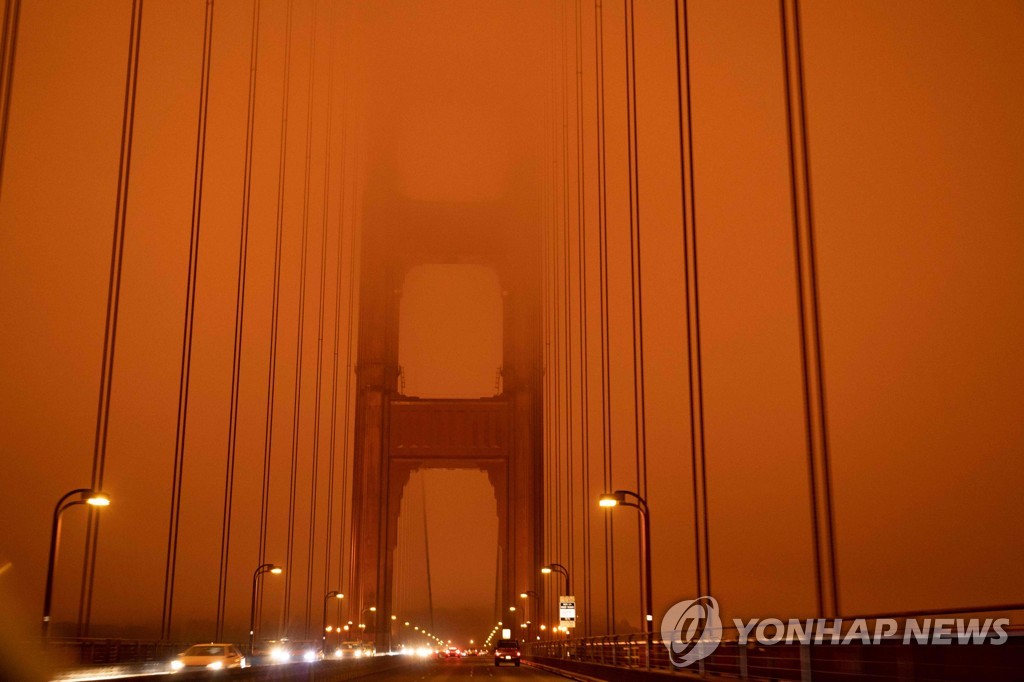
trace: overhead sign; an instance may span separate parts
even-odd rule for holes
[[[562,627],[574,628],[576,624],[576,603],[574,595],[564,595],[559,597],[559,620]]]

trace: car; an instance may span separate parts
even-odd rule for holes
[[[439,656],[443,657],[447,660],[457,660],[462,658],[462,654],[458,648],[453,646],[451,646],[447,648],[447,650],[442,652]]]
[[[323,659],[322,643],[318,640],[292,640],[286,638],[279,640],[268,640],[263,642],[257,647],[257,651],[263,662],[278,664],[303,661],[308,662],[314,662]]]
[[[368,653],[364,643],[357,641],[346,641],[341,643],[334,649],[333,658],[347,659],[358,658],[365,656],[372,656],[372,652]]]
[[[186,670],[215,670],[233,668],[247,668],[245,657],[235,645],[230,643],[210,643],[193,644],[186,650],[178,655],[170,664],[171,671],[176,672]]]
[[[290,659],[294,661],[315,662],[324,658],[322,644],[322,640],[292,640],[287,643],[290,655]]]
[[[504,663],[514,663],[515,667],[520,667],[520,646],[518,640],[508,639],[502,639],[498,641],[494,651],[494,663],[496,667]]]

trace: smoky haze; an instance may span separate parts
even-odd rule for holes
[[[283,576],[263,577],[263,634],[315,637],[327,589],[347,592],[337,625],[371,605],[350,594],[357,365],[376,361],[359,336],[388,318],[377,300],[401,301],[397,338],[402,372],[391,388],[408,396],[478,398],[500,393],[503,350],[512,339],[532,338],[543,383],[542,557],[571,566],[586,633],[640,630],[640,562],[634,510],[614,510],[615,574],[605,574],[605,519],[595,499],[609,487],[642,490],[651,504],[655,614],[695,592],[675,5],[667,0],[635,2],[636,147],[630,147],[623,2],[579,3],[574,2],[418,0],[261,2],[254,101],[251,194],[224,637],[246,640],[252,572],[260,561],[261,509],[267,512],[265,560],[289,565]],[[801,2],[809,142],[841,605],[850,614],[1018,601],[1024,473],[1024,192],[1024,9],[1012,0],[961,3],[807,0]],[[712,591],[729,617],[810,615],[816,607],[778,3],[767,0],[690,0],[688,7]],[[0,606],[23,629],[37,626],[53,505],[66,490],[90,486],[118,170],[130,1],[22,4],[0,198]],[[94,636],[158,637],[165,579],[195,168],[204,2],[145,1],[104,489],[114,501],[102,514],[89,631]],[[243,199],[253,4],[227,1],[216,4],[173,626],[174,641],[210,639],[217,611]],[[429,623],[444,639],[481,641],[508,606],[498,595],[498,517],[493,486],[478,469],[417,470],[406,486],[400,513],[394,589],[397,622]],[[54,595],[55,634],[78,632],[86,513],[78,506],[65,513]],[[508,254],[537,318],[514,326],[503,316],[508,282],[493,253]],[[379,292],[360,286],[378,256],[411,266]],[[643,413],[638,412],[633,303],[642,288]],[[542,592],[547,623],[559,585],[533,574],[516,577],[515,589]],[[272,323],[278,227],[281,233],[277,336]],[[598,104],[596,35],[603,36],[604,99]],[[635,211],[640,249],[631,252],[630,215]],[[584,536],[589,539],[591,574],[584,579]],[[635,151],[638,171],[630,194],[629,158]]]

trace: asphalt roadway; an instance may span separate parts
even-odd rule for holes
[[[514,682],[520,680],[565,680],[566,678],[531,667],[524,663],[520,667],[504,664],[499,667],[495,666],[493,656],[473,657],[454,660],[427,660],[392,670],[361,676],[359,680],[373,681],[382,680],[405,682],[423,682],[429,680],[473,680],[477,682]]]

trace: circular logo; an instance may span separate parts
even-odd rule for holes
[[[686,667],[711,655],[717,648],[722,638],[722,626],[717,601],[711,596],[702,596],[696,599],[680,601],[671,607],[663,617],[661,630],[663,641],[668,650],[671,663],[677,667]]]

